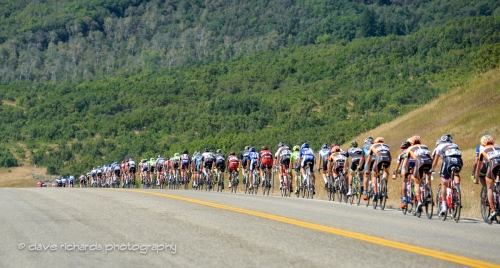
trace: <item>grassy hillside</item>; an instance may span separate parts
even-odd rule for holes
[[[420,31],[410,36],[393,36],[358,39],[348,43],[326,44],[285,48],[275,51],[264,51],[236,58],[228,62],[221,62],[189,68],[173,69],[166,68],[131,76],[110,77],[94,81],[55,83],[10,83],[0,85],[0,97],[3,101],[0,107],[0,140],[6,144],[22,143],[31,156],[31,163],[50,167],[50,172],[77,173],[88,169],[93,165],[101,165],[128,157],[149,157],[162,153],[171,154],[187,148],[191,151],[207,147],[238,151],[246,145],[273,145],[282,140],[291,143],[310,142],[316,149],[324,142],[343,142],[358,134],[391,120],[433,99],[440,94],[461,84],[476,71],[474,63],[482,48],[500,43],[500,17],[485,17],[458,20],[432,29]]]
[[[421,135],[424,144],[434,149],[436,140],[443,134],[447,133],[451,134],[463,153],[464,167],[461,173],[462,195],[464,203],[463,216],[480,218],[479,205],[479,198],[480,186],[473,184],[470,180],[475,154],[475,148],[480,142],[481,136],[488,134],[500,141],[500,104],[500,70],[496,69],[476,77],[462,86],[446,94],[413,111],[390,122],[357,136],[353,139],[361,143],[368,136],[376,137],[383,136],[392,149],[393,155],[399,154],[399,145],[410,136]],[[400,178],[398,181],[389,181],[390,199],[392,205],[398,206],[400,191]],[[435,192],[440,181],[437,177],[433,182],[433,188]],[[391,165],[395,166],[395,160]]]

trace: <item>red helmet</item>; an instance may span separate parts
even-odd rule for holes
[[[230,155],[235,155],[235,153],[236,152],[232,151],[231,150]]]
[[[266,150],[268,150],[268,147],[266,146],[262,146],[261,149],[261,151]]]

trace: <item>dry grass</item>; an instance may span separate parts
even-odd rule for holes
[[[479,142],[481,136],[487,134],[500,139],[500,104],[500,70],[493,70],[483,75],[478,76],[466,85],[453,90],[449,93],[441,96],[428,104],[417,109],[388,123],[360,135],[354,139],[361,144],[368,135],[374,137],[381,136],[385,138],[392,150],[394,156],[398,154],[400,144],[409,137],[415,135],[421,136],[424,144],[434,149],[435,141],[443,134],[448,133],[453,135],[455,143],[459,145],[463,153],[464,166],[461,178],[463,206],[462,215],[466,217],[480,218],[479,205],[479,198],[480,186],[473,184],[470,180],[475,154],[475,149]],[[389,205],[399,206],[401,180],[391,181],[389,183]],[[436,192],[440,180],[436,179],[433,183],[433,188]],[[391,166],[395,167],[395,156]],[[349,144],[343,144],[344,148]]]

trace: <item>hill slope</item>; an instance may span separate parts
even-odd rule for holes
[[[448,133],[452,135],[455,143],[459,145],[463,153],[464,167],[461,173],[461,181],[463,192],[462,197],[464,201],[464,216],[480,218],[479,207],[479,198],[480,186],[472,184],[470,180],[475,154],[475,148],[479,144],[481,136],[488,134],[500,141],[500,104],[500,70],[492,70],[483,75],[477,76],[467,84],[437,98],[429,103],[390,122],[357,136],[353,139],[361,143],[368,136],[376,137],[383,136],[392,149],[393,155],[399,153],[399,145],[410,136],[417,135],[422,137],[424,143],[433,149],[437,139],[443,134]],[[398,205],[400,193],[400,179],[395,182],[390,180],[390,200],[393,205]],[[432,182],[435,191],[440,180],[436,179]],[[394,160],[392,166],[396,167]],[[348,146],[347,142],[344,146]]]

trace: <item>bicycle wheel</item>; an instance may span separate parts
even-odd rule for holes
[[[339,180],[338,178],[336,187],[333,188],[335,188],[335,192],[337,199],[337,200],[340,204],[342,201],[342,182],[340,178]]]
[[[480,201],[481,199],[480,205],[480,209],[483,220],[488,223],[488,219],[490,215],[490,211],[489,204],[487,196],[487,188],[483,186],[480,195]]]
[[[452,190],[452,207],[450,210],[450,215],[454,222],[458,222],[460,218],[461,208],[461,194],[457,187],[455,185]]]
[[[360,204],[361,198],[362,200],[361,196],[363,192],[363,186],[361,182],[359,181],[358,180],[357,201],[357,206],[361,205]]]
[[[379,195],[380,201],[380,209],[383,210],[385,209],[385,207],[387,199],[387,185],[386,180],[382,178],[381,181],[381,185],[380,183],[381,188],[379,192],[381,194]]]
[[[328,199],[329,201],[333,201],[334,199],[333,186],[331,182],[331,178],[329,178],[327,184],[327,191]]]
[[[425,186],[425,205],[426,215],[428,219],[432,219],[433,213],[434,202],[433,198],[431,185],[427,184]]]

